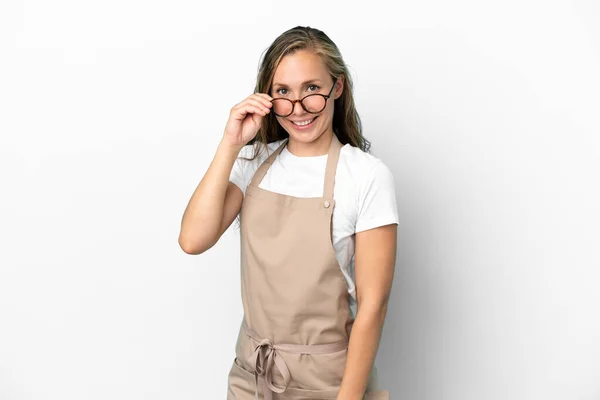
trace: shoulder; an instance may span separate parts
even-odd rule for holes
[[[247,179],[252,176],[255,172],[268,156],[274,152],[282,143],[286,139],[282,139],[267,144],[266,146],[260,142],[256,142],[252,144],[245,145],[240,151],[235,162],[234,169],[236,174],[242,175]]]
[[[371,182],[380,179],[388,180],[393,179],[392,173],[389,167],[378,157],[370,153],[365,152],[359,148],[347,144],[342,147],[340,154],[340,162],[344,169],[348,174],[351,180],[359,187],[369,186]]]
[[[252,144],[245,145],[240,151],[238,157],[248,158],[252,158],[256,150],[254,149],[258,149],[258,153],[257,158],[261,156],[263,160],[271,153],[279,147],[285,139],[282,139],[269,143],[268,143],[266,147],[267,151],[265,151],[265,146],[260,142],[256,142]]]
[[[254,170],[273,152],[280,146],[285,139],[281,139],[267,144],[267,146],[259,142],[256,142],[252,144],[245,145],[240,151],[237,158],[238,162],[245,164],[250,167],[254,166]],[[257,153],[256,157],[254,157],[256,151]]]
[[[397,224],[399,219],[395,194],[395,182],[391,169],[379,158],[373,154],[367,153],[356,147],[345,145],[340,153],[340,160],[344,176],[343,180],[349,183],[348,187],[352,192],[354,227],[354,232],[358,232],[389,224]]]
[[[255,172],[268,156],[280,146],[284,139],[270,143],[266,146],[259,142],[244,146],[239,152],[236,160],[232,168],[229,180],[237,185],[245,195],[246,188]],[[258,152],[255,158],[255,151],[259,151]]]
[[[349,144],[347,144],[341,147],[340,156],[359,163],[363,166],[373,165],[382,160],[370,153],[365,152],[361,149],[357,147],[352,146]]]

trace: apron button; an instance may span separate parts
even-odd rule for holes
[[[323,204],[325,208],[329,208],[330,204],[331,203],[327,200],[325,200]]]

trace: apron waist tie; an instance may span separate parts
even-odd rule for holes
[[[295,344],[274,344],[269,338],[261,338],[245,324],[243,320],[242,327],[246,334],[259,343],[256,346],[252,355],[249,360],[254,367],[255,385],[255,400],[258,400],[259,375],[261,379],[260,383],[263,389],[264,396],[264,400],[272,400],[272,393],[282,393],[287,389],[291,376],[288,368],[283,358],[278,355],[277,350],[291,353],[304,354],[325,354],[343,350],[348,347],[348,342],[344,340],[332,343],[307,345]],[[272,380],[273,366],[277,367],[283,377],[284,381],[283,387],[279,387],[274,384]]]

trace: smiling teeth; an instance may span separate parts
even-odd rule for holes
[[[310,124],[314,119],[314,118],[307,121],[301,122],[296,122],[292,121],[292,123],[294,123],[296,125],[300,126],[304,126]]]

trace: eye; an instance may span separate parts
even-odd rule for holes
[[[313,84],[309,85],[308,84],[308,88],[314,87],[315,89],[312,91],[317,91],[321,88],[317,85]]]
[[[285,88],[280,88],[276,90],[277,94],[285,95],[286,93],[279,92],[283,90],[284,91],[288,90]]]

